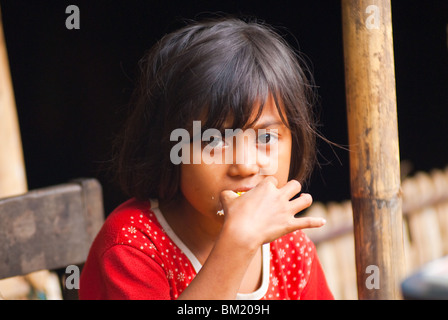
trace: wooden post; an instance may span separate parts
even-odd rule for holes
[[[0,9],[0,198],[24,193],[27,191],[27,184],[19,126],[17,115],[13,89],[9,66],[8,58],[4,36]]]
[[[348,127],[350,150],[350,172],[354,227],[358,293],[359,299],[401,299],[399,283],[403,279],[405,269],[402,228],[402,202],[400,188],[400,171],[397,120],[391,10],[390,0],[342,0],[342,13]]]

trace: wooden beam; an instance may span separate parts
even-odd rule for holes
[[[400,170],[394,64],[391,11],[390,0],[342,0],[343,41],[344,49],[348,127],[350,150],[350,174],[353,211],[358,293],[359,299],[401,299],[399,283],[403,279],[405,267],[404,260],[402,226],[402,202],[400,190]],[[376,287],[367,283],[375,271],[378,275]]]
[[[44,269],[56,269],[72,264],[80,264],[85,262],[91,245],[104,220],[104,216],[101,185],[94,179],[81,179],[68,183],[34,190],[22,195],[0,199],[0,279],[13,276],[22,275]]]

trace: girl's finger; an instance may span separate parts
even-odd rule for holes
[[[296,180],[289,180],[281,189],[282,193],[289,199],[293,198],[294,196],[300,192],[302,187],[300,183]]]
[[[238,198],[238,195],[234,192],[231,190],[225,190],[220,193],[220,201],[224,209],[225,207],[226,209],[226,205],[230,199]]]
[[[313,200],[311,195],[307,193],[301,193],[300,196],[295,199],[289,201],[292,210],[294,214],[296,214],[307,208],[311,206]]]
[[[292,217],[292,220],[290,224],[291,229],[290,232],[301,229],[314,228],[323,227],[321,226],[325,225],[326,221],[324,218],[314,217],[304,217],[296,218]]]

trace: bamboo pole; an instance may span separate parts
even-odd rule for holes
[[[399,283],[403,279],[405,269],[402,224],[402,202],[400,190],[400,172],[398,138],[394,64],[391,13],[390,0],[342,0],[342,11],[348,129],[350,149],[350,173],[354,228],[358,295],[359,299],[401,299]]]
[[[16,107],[11,77],[9,68],[9,64],[3,30],[1,14],[0,8],[0,197],[6,197],[27,192],[27,185],[24,161],[18,120],[16,111]]]
[[[28,189],[24,159],[19,125],[13,88],[5,39],[4,37],[1,7],[0,9],[0,198],[26,193]],[[12,299],[25,298],[31,289],[29,283],[39,284],[38,289],[42,289],[45,281],[45,290],[54,284],[54,280],[48,280],[51,276],[47,270],[43,270],[29,274],[25,277],[16,277],[0,280],[0,298]],[[56,294],[56,298],[61,296]]]

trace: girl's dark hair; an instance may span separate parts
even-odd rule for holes
[[[231,128],[245,128],[254,109],[259,107],[257,120],[269,95],[272,95],[283,121],[292,132],[292,154],[289,179],[297,179],[302,182],[310,176],[315,160],[315,122],[313,118],[313,87],[306,75],[306,69],[297,53],[270,26],[257,22],[248,22],[234,18],[221,18],[199,22],[195,22],[163,37],[140,61],[141,77],[131,100],[132,109],[116,146],[115,169],[119,181],[124,191],[130,196],[140,199],[156,198],[169,199],[179,191],[180,165],[174,165],[170,159],[170,150],[177,142],[170,142],[170,133],[177,128],[191,129],[193,120],[202,120],[202,128],[215,128],[223,130],[224,122],[232,121]]]

